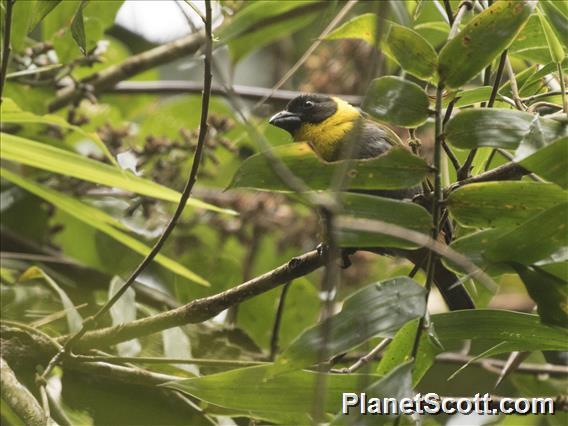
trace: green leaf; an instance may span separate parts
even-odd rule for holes
[[[537,304],[538,313],[543,323],[568,328],[568,282],[545,272],[537,268],[525,267],[521,265],[513,265],[514,268],[521,278],[530,296]]]
[[[557,186],[553,184],[534,182],[514,181],[504,182],[488,182],[466,185],[452,192],[447,199],[447,205],[453,217],[463,226],[482,227],[502,227],[519,225],[530,218],[558,204],[565,202],[568,198],[568,193]]]
[[[516,228],[494,240],[486,250],[484,256],[494,262],[513,262],[528,265],[545,258],[559,249],[568,245],[568,203],[564,203],[549,209],[525,222]]]
[[[430,172],[430,168],[423,159],[413,155],[404,148],[393,148],[386,153],[376,158],[354,161],[350,161],[350,166],[347,171],[349,178],[349,189],[397,189],[415,186]],[[297,176],[305,182],[307,186],[313,190],[323,190],[328,188],[337,169],[342,167],[341,162],[326,162],[320,159],[306,143],[292,143],[273,148],[273,153]],[[263,190],[286,191],[291,190],[273,170],[270,163],[263,154],[259,153],[248,158],[243,162],[235,174],[228,188],[254,188]]]
[[[564,189],[568,189],[568,155],[565,154],[568,152],[568,138],[565,137],[552,142],[524,158],[519,161],[520,165],[546,179],[559,185]]]
[[[535,6],[536,2],[525,0],[508,0],[497,2],[476,16],[452,39],[442,48],[439,57],[439,73],[441,82],[449,88],[458,88],[477,75],[511,44],[526,22]]]
[[[221,28],[217,35],[221,43],[226,43],[238,36],[244,33],[257,30],[259,26],[271,21],[280,15],[284,15],[298,9],[306,7],[318,2],[318,0],[292,0],[284,2],[276,2],[264,0],[247,3],[244,8],[237,13],[233,19],[226,25]],[[297,14],[292,15],[297,17]]]
[[[567,3],[563,1],[540,0],[539,4],[544,11],[546,16],[557,36],[561,41],[564,46],[568,46],[568,10]]]
[[[180,194],[173,190],[129,173],[121,169],[79,155],[74,153],[41,143],[9,134],[1,133],[2,141],[0,145],[0,154],[4,160],[8,160],[64,175],[111,187],[119,188],[142,195],[175,203],[179,202]],[[189,198],[187,205],[227,214],[235,214],[232,211],[220,208],[198,200]]]
[[[4,169],[0,169],[2,177],[52,204],[58,208],[88,225],[107,235],[141,255],[145,256],[151,249],[131,236],[115,228],[118,224],[123,227],[116,219],[97,209],[81,202],[74,198],[37,184],[33,182]],[[161,254],[157,254],[155,261],[171,271],[192,281],[200,285],[209,286],[208,281],[171,259]]]
[[[83,17],[83,10],[87,3],[85,0],[83,0],[74,15],[70,28],[72,36],[80,50],[83,55],[87,55],[86,37],[85,33],[85,29]]]
[[[427,234],[431,231],[432,219],[426,209],[415,203],[376,196],[350,193],[346,193],[341,195],[343,210],[340,217],[375,219]],[[338,228],[339,244],[343,247],[382,247],[417,248],[417,244],[382,234]]]
[[[69,332],[74,333],[78,332],[82,327],[83,320],[72,301],[66,293],[57,283],[57,282],[42,269],[38,267],[34,266],[29,268],[23,273],[22,273],[18,279],[19,282],[23,282],[35,279],[42,279],[50,286],[52,290],[56,292],[64,308],[68,326]]]
[[[344,302],[341,312],[332,316],[326,321],[312,327],[299,336],[277,360],[274,366],[274,373],[300,368],[311,365],[318,361],[321,351],[324,327],[330,331],[325,358],[347,351],[355,347],[373,337],[392,337],[397,330],[407,322],[424,314],[425,310],[425,290],[410,278],[406,277],[398,277],[378,283],[372,284],[350,295]]]
[[[278,423],[282,414],[309,415],[312,411],[316,383],[317,373],[309,371],[296,371],[272,377],[271,372],[272,364],[238,369],[216,374],[166,383],[162,386],[178,390],[205,402],[247,413],[262,413],[262,418],[274,419]],[[344,392],[360,392],[363,381],[377,379],[379,376],[369,376],[358,374],[325,374],[326,391],[324,411],[330,413],[335,413],[342,402],[342,396]],[[305,416],[304,421],[310,422]]]
[[[387,76],[373,80],[367,92],[361,108],[377,119],[399,126],[406,127],[417,127],[425,122],[429,116],[429,100],[427,95],[423,89],[416,84],[398,77]]]
[[[565,57],[565,53],[561,43],[560,42],[551,26],[545,17],[540,13],[538,13],[538,16],[543,29],[544,33],[550,52],[553,62],[559,64],[563,61]]]
[[[493,228],[472,233],[456,239],[451,243],[450,247],[465,256],[476,265],[491,276],[498,276],[506,272],[515,272],[505,264],[493,262],[484,256],[485,251],[492,246],[492,242],[511,230],[509,228]],[[446,259],[442,259],[442,262],[449,268],[456,272],[462,272],[458,265],[452,263]]]
[[[544,118],[528,113],[519,111],[502,109],[480,109],[464,110],[454,116],[448,123],[446,127],[446,140],[451,144],[459,148],[471,149],[484,146],[497,148],[516,149],[524,138],[528,136],[533,126],[536,121],[542,130],[542,135],[545,141],[551,141],[568,135],[568,126],[564,123],[551,119]]]
[[[414,344],[418,324],[418,320],[413,320],[404,325],[396,334],[384,353],[377,368],[377,374],[382,375],[389,375],[398,367],[411,360],[411,355]],[[419,349],[413,363],[412,380],[413,385],[419,383],[422,378],[433,364],[435,356],[442,350],[430,341],[428,333],[422,333],[419,344]]]
[[[32,12],[32,16],[29,25],[28,29],[28,33],[32,31],[62,0],[44,0],[40,1],[36,1],[33,7]]]
[[[478,87],[461,91],[456,95],[457,100],[454,107],[461,108],[482,102],[487,101],[490,97],[492,90],[492,86],[481,86],[483,87]]]
[[[70,124],[63,118],[52,114],[38,115],[28,111],[23,111],[12,99],[4,98],[0,107],[0,111],[2,118],[2,122],[9,123],[33,123],[58,126],[62,128],[69,129],[78,133],[95,143],[101,151],[113,164],[117,165],[117,162],[104,143],[96,133],[88,133],[80,127]]]
[[[365,393],[373,398],[379,398],[384,399],[389,398],[393,398],[399,401],[405,398],[413,398],[412,373],[413,365],[411,362],[399,365],[382,378],[365,389]],[[339,425],[354,425],[363,426],[367,425],[371,426],[392,424],[392,422],[397,416],[391,414],[385,415],[373,415],[361,414],[359,408],[354,408],[346,414],[339,413],[331,424],[332,426]],[[378,414],[370,411],[367,414]]]
[[[537,17],[534,13],[529,19],[526,24],[510,46],[508,50],[508,53],[515,57],[525,58],[541,64],[549,63],[551,60],[550,53],[544,32],[538,16]],[[521,83],[518,84],[520,88]]]
[[[381,47],[385,54],[395,61],[407,72],[421,79],[426,80],[433,78],[436,71],[437,61],[437,56],[436,52],[430,43],[417,32],[404,26],[385,20],[381,43]],[[374,47],[376,34],[377,16],[371,13],[367,13],[354,18],[330,33],[326,38],[327,40],[344,39],[360,39]]]
[[[568,331],[562,328],[550,326],[542,323],[537,315],[528,314],[502,310],[477,309],[471,310],[455,311],[432,315],[431,320],[439,340],[444,347],[466,340],[472,340],[476,342],[482,342],[491,349],[483,353],[483,357],[515,351],[564,350],[568,350]],[[401,329],[388,347],[378,368],[378,374],[386,374],[397,366],[409,360],[412,348],[412,337],[414,336],[418,320],[414,320]],[[428,341],[421,340],[413,374],[414,383],[418,382],[433,364],[435,355],[443,350]]]

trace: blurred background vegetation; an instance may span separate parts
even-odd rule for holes
[[[1,275],[2,319],[6,328],[23,323],[54,338],[80,329],[81,319],[93,315],[137,265],[167,225],[189,173],[199,130],[203,76],[202,46],[135,71],[117,84],[97,86],[100,74],[154,47],[202,32],[204,3],[176,1],[15,1],[12,12],[11,51],[2,97]],[[335,28],[367,13],[410,29],[438,52],[446,44],[450,30],[448,6],[461,21],[461,30],[493,2],[425,1],[213,1],[214,73],[208,133],[198,181],[184,214],[157,259],[145,271],[99,326],[115,325],[145,317],[236,286],[315,248],[322,239],[319,216],[293,193],[227,188],[244,160],[261,150],[249,131],[252,126],[273,146],[291,143],[289,136],[266,121],[299,91],[342,95],[359,105],[373,78],[398,75],[421,86],[434,106],[436,77],[423,77],[401,65],[394,43],[374,47],[374,28],[361,21],[351,35],[335,31],[335,36],[321,39],[323,30],[349,4],[349,10]],[[47,382],[54,420],[76,424],[257,424],[252,421],[286,423],[303,419],[243,411],[217,400],[212,404],[155,387],[114,382],[77,369],[57,368]],[[507,64],[495,83],[501,51],[474,78],[445,93],[444,108],[453,100],[454,111],[485,106],[494,85],[500,90],[493,107],[541,115],[562,114],[561,70],[565,69],[567,2],[541,2],[509,46]],[[203,323],[171,329],[99,350],[125,356],[268,361],[274,322],[283,289],[275,288]],[[416,391],[465,396],[492,392],[502,364],[474,363],[453,379],[447,380],[468,358],[496,344],[481,338],[467,344],[467,321],[460,339],[444,342],[444,352],[464,355],[437,361],[417,384]],[[283,349],[320,318],[320,270],[295,280],[287,291],[277,346]],[[340,272],[339,302],[368,284],[410,274],[413,265],[405,259],[359,252],[351,257],[352,266]],[[535,305],[518,273],[483,265],[500,287],[495,293],[479,284],[467,283],[479,308],[534,313]],[[566,369],[551,372],[521,369],[509,375],[495,392],[507,396],[556,396],[566,393]],[[542,306],[561,312],[550,328],[557,331],[566,322],[566,284],[565,235],[542,258],[555,255],[547,271],[564,282]],[[565,424],[565,412],[554,416],[426,417],[423,424]],[[529,219],[566,200],[566,127],[555,134],[565,138],[556,152],[557,177],[549,185]],[[435,120],[430,116],[415,128],[392,127],[405,142],[420,140],[422,157],[432,162]],[[153,372],[186,378],[220,372],[236,366],[166,364],[142,365]],[[498,154],[499,144],[481,146],[472,166],[474,175],[509,162],[515,147]],[[561,349],[539,341],[531,345],[517,344],[495,357],[505,361],[511,351],[524,352],[523,363],[546,365],[542,349]],[[22,383],[41,401],[34,379],[34,359],[30,364],[12,365]],[[315,43],[315,48],[273,96],[266,99],[271,89]],[[444,157],[441,177],[446,187],[458,179],[451,163]],[[349,352],[344,364],[371,349],[381,339],[373,338]],[[429,300],[430,313],[446,312],[443,299],[435,292]],[[2,424],[18,423],[18,417],[3,399]],[[485,227],[456,224],[456,236],[461,237]],[[462,165],[471,151],[457,142],[453,151]],[[535,201],[516,192],[510,197],[523,199],[517,209],[529,209]],[[77,96],[64,104],[56,103],[69,91]],[[420,271],[413,279],[423,285],[426,276]],[[228,84],[235,90],[230,96],[220,94]],[[2,23],[8,10],[8,1],[2,1]],[[486,41],[491,44],[493,28],[488,27]],[[374,361],[366,372],[376,372],[378,363]],[[385,374],[393,369],[383,365],[377,372]],[[558,362],[559,352],[552,353],[548,360]],[[282,386],[280,393],[296,391]],[[224,390],[238,394],[239,387]]]

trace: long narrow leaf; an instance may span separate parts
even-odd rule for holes
[[[120,169],[79,155],[74,153],[41,143],[9,134],[1,133],[2,142],[0,149],[0,154],[3,159],[12,161],[60,174],[111,187],[119,188],[142,195],[175,203],[179,202],[180,194],[176,191],[140,177],[130,174]],[[227,214],[234,214],[232,210],[225,209],[191,198],[186,203],[193,207],[201,208]]]
[[[136,252],[142,255],[148,254],[150,248],[131,236],[115,228],[116,220],[105,213],[95,208],[82,203],[80,201],[24,178],[4,169],[0,169],[1,177],[7,179],[22,188],[45,200],[79,220],[107,235]],[[159,253],[155,258],[156,262],[175,273],[184,277],[200,285],[209,286],[208,281],[196,274],[177,262]]]

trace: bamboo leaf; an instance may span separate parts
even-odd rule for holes
[[[442,48],[439,57],[439,65],[438,69],[441,82],[450,88],[459,88],[479,73],[510,45],[527,21],[537,2],[529,0],[509,0],[507,1],[498,1],[473,18],[461,31]]]
[[[0,169],[2,178],[4,178],[50,203],[74,217],[90,226],[107,235],[141,255],[145,256],[151,249],[131,236],[117,229],[113,225],[117,224],[117,220],[97,209],[82,203],[76,199],[43,186],[15,174],[5,169]],[[157,254],[155,261],[171,271],[192,281],[200,285],[209,286],[208,281],[171,259],[162,254]]]
[[[288,348],[277,360],[274,366],[274,374],[311,365],[317,361],[322,347],[322,330],[325,326],[329,331],[330,335],[328,340],[326,358],[349,350],[373,337],[392,337],[397,330],[407,322],[424,314],[425,308],[424,289],[408,277],[400,277],[367,286],[348,297],[344,302],[341,312],[307,330],[294,340]]]
[[[463,226],[482,227],[510,227],[519,225],[530,218],[558,204],[565,202],[568,198],[568,193],[555,185],[546,183],[513,181],[514,182],[489,182],[466,185],[451,193],[447,200],[447,205],[453,217]]]
[[[236,369],[226,372],[172,382],[162,385],[188,394],[204,402],[246,413],[261,413],[261,418],[270,419],[281,423],[282,415],[291,414],[302,416],[302,424],[309,421],[308,415],[312,412],[312,408],[315,391],[317,373],[309,371],[296,371],[271,377],[272,364],[252,367]],[[341,405],[343,392],[360,392],[363,380],[376,380],[378,376],[367,376],[359,374],[325,374],[326,386],[325,404],[324,411],[330,413],[335,413]]]
[[[4,160],[8,160],[64,175],[111,187],[118,188],[138,194],[175,203],[179,202],[180,194],[176,191],[140,177],[130,174],[123,170],[79,155],[72,152],[6,133],[1,133],[2,142],[0,146],[0,154]],[[220,208],[198,200],[190,198],[186,204],[194,207],[201,208],[227,214],[236,214],[232,211]]]
[[[535,151],[519,161],[520,165],[546,179],[559,185],[564,189],[568,189],[568,138],[561,138]]]
[[[387,76],[373,80],[367,92],[362,106],[363,110],[379,120],[396,125],[406,127],[416,127],[424,123],[429,118],[429,100],[427,95],[421,87],[416,84],[398,77]]]
[[[69,124],[66,120],[61,117],[52,114],[38,115],[28,111],[23,111],[12,99],[4,98],[0,107],[0,111],[2,118],[2,122],[9,123],[34,123],[39,124],[52,125],[71,130],[76,132],[95,143],[101,151],[113,164],[117,165],[117,162],[104,143],[96,133],[89,133],[77,126]]]
[[[359,194],[347,193],[342,195],[342,208],[341,217],[363,218],[379,220],[426,234],[430,232],[432,220],[431,215],[422,207],[417,204],[407,201],[402,201],[383,197]],[[339,228],[338,232],[339,244],[343,247],[355,247],[359,248],[374,247],[418,248],[416,244],[400,239],[382,234]]]
[[[384,25],[381,47],[385,54],[398,63],[407,72],[423,80],[428,80],[435,77],[437,62],[437,56],[436,52],[430,43],[417,32],[407,27],[385,20]],[[360,39],[374,47],[377,30],[377,15],[368,13],[356,17],[339,27],[327,36],[326,40],[347,39]]]
[[[479,147],[489,147],[509,149],[516,149],[524,138],[528,137],[535,127],[535,122],[540,127],[543,140],[549,142],[568,135],[568,127],[565,123],[551,119],[544,118],[525,112],[501,109],[480,109],[463,110],[449,121],[446,127],[446,140],[451,144],[459,148],[471,149]]]
[[[65,310],[65,314],[67,321],[68,328],[70,333],[76,333],[81,329],[83,320],[72,301],[67,294],[57,283],[57,282],[42,269],[38,267],[34,266],[27,269],[18,279],[19,282],[23,282],[35,279],[42,279],[50,286],[52,290],[56,292]]]
[[[351,161],[348,170],[350,189],[397,189],[415,186],[429,173],[430,169],[423,159],[415,156],[403,148],[393,148],[383,155],[370,159]],[[343,166],[338,162],[326,162],[320,159],[306,143],[295,143],[275,147],[273,151],[287,167],[313,190],[321,190],[328,189],[337,168]],[[254,188],[263,190],[284,191],[289,191],[288,187],[273,170],[270,164],[264,155],[260,153],[252,156],[245,160],[235,174],[228,188]]]
[[[568,328],[568,282],[546,272],[538,268],[530,267],[526,267],[522,265],[513,265],[514,268],[521,278],[530,296],[537,304],[537,309],[540,317],[543,323]]]

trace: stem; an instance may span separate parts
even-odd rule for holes
[[[519,93],[518,87],[513,68],[510,61],[507,56],[505,63],[511,87],[512,96],[514,101],[517,108],[522,111],[526,111],[526,106],[522,102]]]
[[[560,82],[562,96],[563,110],[565,114],[568,114],[568,100],[566,95],[565,80],[564,82],[563,70],[560,62],[559,64],[558,62],[557,66],[559,77],[559,84]]]
[[[45,379],[55,364],[54,360],[60,359],[63,354],[70,351],[75,343],[79,340],[90,330],[95,327],[97,322],[118,300],[124,293],[135,281],[140,274],[153,260],[159,252],[176,225],[178,220],[182,213],[191,194],[193,187],[196,182],[208,128],[207,123],[210,96],[211,94],[210,90],[212,77],[211,70],[212,42],[211,25],[212,17],[210,0],[206,0],[206,34],[204,84],[204,89],[202,99],[202,104],[200,128],[197,145],[195,152],[191,171],[177,207],[165,230],[150,252],[142,261],[124,284],[102,308],[91,318],[85,321],[80,331],[70,338],[65,344],[62,352],[59,352],[49,364],[42,376]]]
[[[327,377],[324,373],[326,368],[325,361],[328,357],[328,342],[331,336],[331,323],[327,320],[332,316],[339,275],[338,266],[335,259],[338,257],[338,247],[335,234],[335,213],[331,208],[321,207],[320,212],[324,225],[324,250],[328,251],[326,258],[325,268],[321,286],[321,293],[324,299],[322,307],[321,324],[321,344],[318,355],[319,373],[316,377],[312,417],[315,425],[320,424],[323,420],[325,413],[325,396],[326,381]]]
[[[103,346],[107,346],[144,336],[170,328],[193,323],[199,323],[212,318],[231,306],[244,301],[273,289],[296,278],[306,275],[322,266],[324,262],[323,256],[315,250],[294,258],[280,266],[243,284],[233,286],[229,289],[220,293],[194,300],[180,307],[127,323],[89,332],[84,337],[77,346],[82,350]],[[57,339],[61,342],[65,342],[70,336],[63,336]]]
[[[71,359],[82,362],[99,362],[122,363],[160,364],[191,364],[203,366],[241,367],[269,364],[266,362],[257,361],[235,360],[207,359],[191,358],[187,359],[173,358],[149,357],[131,357],[109,356],[99,356],[73,355]]]
[[[272,332],[270,348],[270,353],[269,358],[272,362],[275,358],[276,354],[278,350],[278,344],[279,336],[281,321],[284,310],[285,301],[291,282],[287,282],[283,287],[280,295],[276,314]]]
[[[450,0],[444,0],[444,5],[448,19],[450,26],[453,27],[454,20],[453,13],[451,5]]]
[[[11,51],[10,41],[11,33],[12,15],[13,5],[16,0],[7,0],[6,4],[6,8],[4,24],[3,42],[2,51],[1,73],[0,76],[0,105],[3,99],[3,91],[6,78],[9,59]]]
[[[495,101],[505,65],[507,57],[507,50],[504,50],[500,58],[500,60],[489,101],[486,108],[492,108]],[[473,148],[470,152],[467,158],[459,172],[457,177],[459,181],[466,179],[469,177],[471,167],[473,163],[475,156],[477,152],[477,148]]]
[[[432,205],[432,240],[437,241],[440,229],[440,223],[442,196],[441,173],[441,161],[443,134],[443,126],[441,114],[442,106],[443,87],[440,83],[437,88],[436,97],[435,130],[434,161],[435,176],[434,179],[434,195]],[[415,359],[417,354],[421,335],[426,324],[427,313],[428,313],[427,307],[433,281],[435,266],[437,255],[430,249],[428,257],[427,277],[425,287],[426,292],[425,299],[425,312],[419,321],[411,354],[411,357]]]
[[[385,338],[374,348],[370,352],[365,355],[361,357],[353,364],[350,367],[344,368],[336,372],[342,373],[349,374],[354,372],[362,367],[374,359],[389,345],[392,340],[391,338]]]
[[[442,146],[457,173],[461,167],[459,160],[444,139],[442,139]],[[442,124],[444,127],[451,117],[451,115],[457,99],[453,99],[449,104],[446,110]]]

